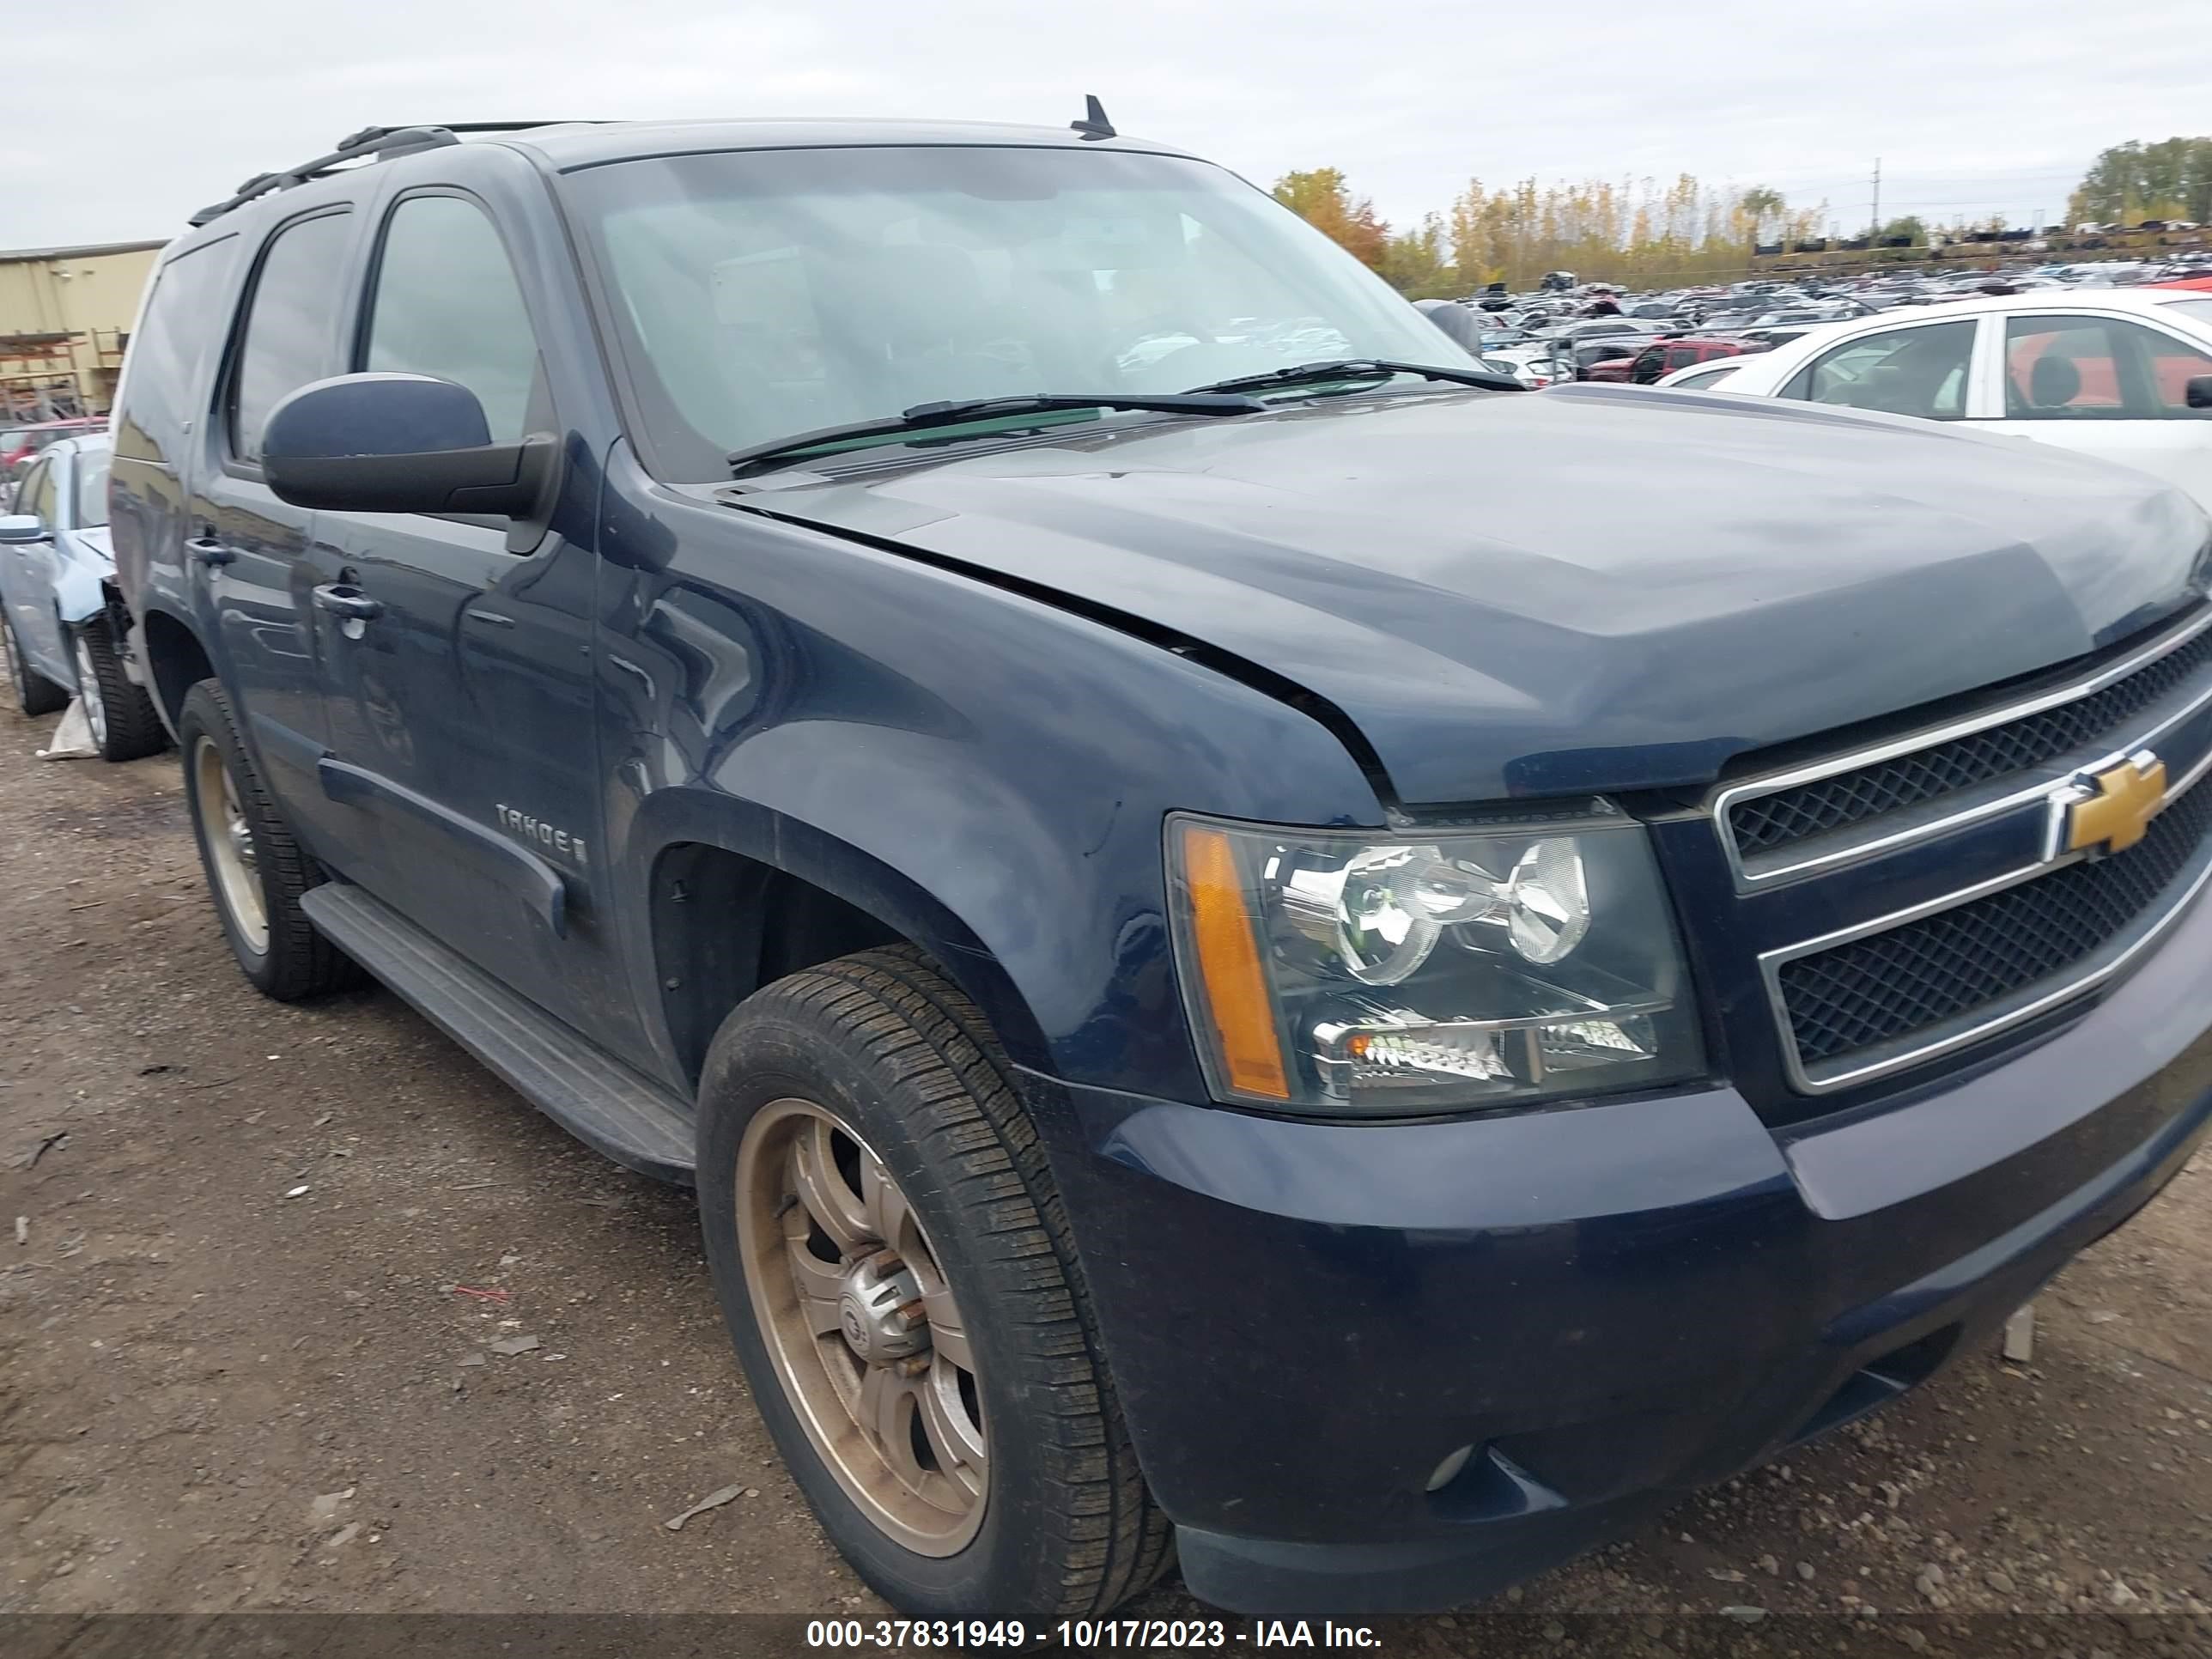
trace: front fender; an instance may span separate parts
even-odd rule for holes
[[[86,623],[105,613],[109,599],[103,581],[112,574],[112,567],[97,568],[81,552],[67,551],[58,556],[53,586],[55,607],[59,618],[66,626]]]
[[[639,805],[623,862],[621,908],[627,915],[650,915],[653,906],[652,884],[665,849],[687,843],[720,848],[796,878],[838,897],[929,951],[983,1012],[1017,1062],[1034,1068],[1047,1064],[1048,1049],[1025,1000],[999,961],[965,921],[914,879],[846,840],[766,806],[703,787],[680,786],[659,791]]]
[[[608,862],[627,884],[626,917],[651,914],[641,897],[662,850],[688,838],[722,844],[836,892],[935,951],[993,1018],[1017,1061],[1052,1076],[1171,1098],[1205,1099],[1171,961],[1161,848],[1164,816],[1179,808],[1266,822],[1381,824],[1382,805],[1343,745],[1308,715],[1201,664],[1045,601],[828,532],[734,511],[655,487],[619,452],[610,471],[611,544],[655,556],[603,565],[600,696]],[[649,940],[631,939],[633,973],[652,973]]]

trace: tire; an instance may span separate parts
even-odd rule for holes
[[[280,1002],[299,1001],[360,983],[361,971],[314,928],[299,906],[302,895],[322,880],[321,872],[298,845],[269,797],[239,739],[231,707],[219,681],[210,678],[191,688],[178,720],[187,803],[209,888],[223,933],[243,974],[263,994]]]
[[[1171,1527],[1149,1497],[1119,1411],[1065,1216],[1034,1128],[1008,1080],[1008,1061],[981,1015],[920,951],[906,946],[863,951],[790,976],[757,992],[726,1019],[708,1054],[701,1091],[698,1182],[706,1253],[723,1314],[767,1426],[826,1532],[868,1584],[903,1613],[924,1618],[1021,1618],[1034,1626],[1102,1613],[1154,1583],[1172,1559]],[[930,1340],[922,1357],[894,1362],[885,1395],[902,1386],[927,1402],[956,1352],[969,1358],[955,1395],[985,1455],[980,1469],[921,1454],[938,1446],[927,1404],[913,1407],[907,1432],[872,1441],[830,1397],[792,1379],[857,1370],[863,1403],[873,1367],[857,1358],[848,1289],[844,1325],[798,1285],[803,1277],[878,1279],[911,1273]],[[827,1266],[818,1248],[804,1272],[792,1232],[833,1244],[788,1172],[823,1112],[846,1127],[827,1133],[842,1195],[872,1216],[905,1204],[913,1219],[890,1251]],[[932,1465],[946,1512],[967,1494],[969,1510],[917,1544],[915,1531],[941,1514],[896,1482],[869,1489],[855,1468],[890,1467],[875,1448],[904,1442],[902,1459]],[[872,1156],[892,1181],[889,1206],[858,1199]],[[902,1384],[896,1367],[928,1367]]]
[[[67,707],[70,693],[30,668],[16,638],[11,620],[0,610],[0,653],[5,654],[12,696],[20,713],[33,718],[57,712]]]
[[[83,702],[88,722],[102,757],[110,762],[127,762],[158,753],[168,741],[149,694],[129,678],[107,621],[97,617],[76,629],[71,641],[79,698]]]

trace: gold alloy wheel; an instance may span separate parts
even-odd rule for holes
[[[258,854],[233,778],[213,738],[203,734],[196,738],[191,758],[194,803],[216,896],[239,933],[256,956],[266,954],[269,944],[269,927],[265,901],[258,868]]]
[[[972,1540],[983,1518],[988,1488],[988,1455],[975,1362],[964,1322],[920,1221],[879,1158],[852,1128],[823,1106],[785,1097],[765,1105],[748,1125],[736,1158],[736,1225],[747,1291],[775,1372],[812,1445],[850,1499],[890,1539],[921,1555],[948,1557]]]

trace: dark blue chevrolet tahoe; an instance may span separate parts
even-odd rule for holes
[[[1074,131],[812,122],[374,130],[207,210],[161,259],[121,390],[111,507],[137,665],[176,738],[220,924],[249,979],[285,1000],[374,975],[579,1136],[629,1167],[696,1187],[716,1291],[760,1410],[827,1529],[876,1589],[908,1612],[1050,1620],[1109,1609],[1180,1559],[1191,1589],[1231,1609],[1296,1614],[1435,1607],[1489,1593],[1914,1387],[2152,1195],[2191,1151],[2210,1110],[2212,626],[2205,518],[2151,479],[1960,429],[1716,394],[1504,388],[1351,259],[1233,175],[1087,119]]]

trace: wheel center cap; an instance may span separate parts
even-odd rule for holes
[[[853,1352],[868,1365],[882,1365],[922,1352],[931,1346],[928,1327],[921,1314],[921,1289],[915,1273],[896,1255],[885,1249],[862,1260],[848,1270],[839,1297],[839,1329]]]

